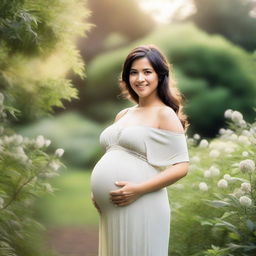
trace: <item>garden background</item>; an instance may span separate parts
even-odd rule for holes
[[[97,256],[97,235],[98,215],[91,202],[90,195],[90,171],[104,152],[99,143],[99,133],[112,122],[118,111],[133,104],[119,97],[118,80],[124,58],[133,47],[142,44],[155,44],[167,55],[173,69],[172,74],[185,98],[185,111],[191,123],[187,133],[190,156],[189,174],[181,181],[169,187],[169,193],[172,210],[170,252],[171,256],[244,255],[249,256],[256,255],[256,179],[255,162],[256,126],[255,121],[256,91],[256,3],[252,0],[104,0],[100,1],[90,0],[1,0],[0,5],[0,224],[0,256],[14,255],[25,256],[44,255]]]

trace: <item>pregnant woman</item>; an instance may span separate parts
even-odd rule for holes
[[[189,160],[185,132],[188,125],[186,117],[182,112],[181,97],[171,78],[169,65],[164,55],[154,46],[141,46],[132,50],[124,62],[120,84],[122,93],[128,99],[137,104],[132,107],[123,110],[118,113],[114,123],[103,130],[100,136],[100,143],[107,151],[94,167],[91,177],[92,199],[100,214],[99,256],[168,256],[168,250],[170,219],[170,207],[166,187],[184,177],[187,173]]]

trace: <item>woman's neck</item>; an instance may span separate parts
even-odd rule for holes
[[[163,106],[165,105],[160,99],[152,100],[147,100],[139,99],[139,103],[135,106],[139,108],[153,107],[157,106],[161,107],[159,106]]]

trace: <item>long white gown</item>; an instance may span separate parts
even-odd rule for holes
[[[109,192],[118,189],[114,182],[119,181],[128,181],[136,183],[140,183],[153,177],[166,167],[181,162],[189,161],[186,139],[185,134],[146,126],[132,125],[134,126],[123,127],[116,122],[104,129],[100,136],[100,143],[106,150],[106,152],[97,163],[92,171],[91,180],[91,187],[94,198],[101,210],[99,233],[99,256],[168,256],[168,251],[170,220],[171,212],[166,188],[161,189],[144,195],[130,205],[122,207],[115,207],[110,200]]]

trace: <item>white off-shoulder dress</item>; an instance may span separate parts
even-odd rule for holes
[[[176,163],[189,161],[188,151],[185,134],[151,127],[138,125],[123,127],[116,122],[104,129],[100,136],[100,143],[107,151],[96,164],[92,172],[91,179],[91,187],[94,198],[101,210],[99,233],[99,256],[168,256],[168,251],[170,220],[171,212],[166,188],[161,189],[144,195],[134,202],[127,206],[119,207],[114,206],[110,199],[110,191],[119,189],[114,183],[117,181],[127,181],[136,183],[140,183],[149,179],[155,176],[164,168]]]

